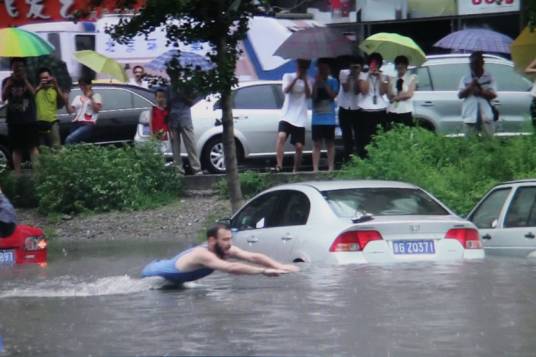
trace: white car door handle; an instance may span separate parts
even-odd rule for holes
[[[491,235],[487,234],[486,234],[481,237],[481,238],[485,240],[489,240],[492,239]]]
[[[425,101],[420,105],[423,107],[433,107],[434,105],[432,101]]]
[[[282,237],[281,238],[282,241],[286,242],[292,240],[294,237],[288,234]]]
[[[530,233],[525,234],[525,238],[530,239],[534,239],[536,237],[532,232],[528,232]]]
[[[257,238],[253,236],[248,238],[247,237],[247,241],[249,244],[253,244],[258,242],[258,238]]]

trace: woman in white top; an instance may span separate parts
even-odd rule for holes
[[[79,143],[87,141],[92,135],[97,119],[97,113],[102,109],[102,100],[99,94],[93,92],[92,87],[91,80],[80,79],[79,84],[81,91],[81,95],[76,96],[70,105],[66,105],[66,108],[69,114],[75,113],[71,130],[65,141],[66,145]]]
[[[357,128],[358,138],[357,146],[359,155],[363,158],[367,156],[366,146],[370,143],[377,130],[377,126],[381,125],[385,127],[387,120],[386,110],[388,103],[385,96],[388,91],[388,78],[380,72],[380,68],[383,62],[383,57],[377,52],[370,54],[367,61],[369,69],[368,73],[361,73],[359,81],[359,90],[361,94],[359,105],[361,112]]]
[[[536,81],[535,79],[531,92],[532,97],[533,97],[530,109],[533,124],[536,128]],[[536,57],[527,67],[525,70],[525,73],[533,75],[536,74]]]
[[[412,98],[416,85],[416,76],[407,71],[409,63],[407,56],[397,56],[394,61],[395,66],[398,76],[390,78],[388,90],[388,95],[390,102],[387,110],[388,114],[388,121],[390,125],[395,123],[413,126],[413,102]]]
[[[360,112],[359,107],[359,78],[363,64],[363,59],[360,57],[349,57],[349,64],[339,72],[339,81],[340,85],[338,95],[336,99],[339,108],[338,115],[339,123],[342,133],[344,148],[344,160],[348,160],[354,152],[354,141],[358,143],[358,126]]]

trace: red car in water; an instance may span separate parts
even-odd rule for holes
[[[0,266],[7,265],[30,263],[44,264],[47,260],[47,243],[43,232],[40,228],[24,225],[16,225],[14,231],[10,234],[4,237],[0,237]]]

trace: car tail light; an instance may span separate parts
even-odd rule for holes
[[[478,231],[476,229],[468,228],[458,228],[454,229],[450,229],[445,235],[445,239],[454,239],[458,240],[465,249],[481,249],[482,247]]]
[[[349,231],[345,232],[338,236],[332,244],[329,250],[331,252],[345,252],[362,251],[370,241],[379,240],[383,239],[381,235],[378,231]]]
[[[25,250],[30,251],[44,250],[47,246],[47,242],[44,238],[40,237],[29,237],[25,239]]]

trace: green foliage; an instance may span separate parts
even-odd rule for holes
[[[249,19],[254,15],[263,11],[263,4],[267,1],[237,0],[146,0],[143,7],[134,17],[125,18],[117,25],[106,30],[119,43],[125,43],[138,34],[148,35],[158,27],[164,25],[166,29],[166,34],[170,48],[177,48],[179,43],[190,43],[198,41],[209,45],[212,49],[208,54],[209,59],[217,65],[210,71],[203,71],[193,67],[180,67],[177,60],[168,64],[168,71],[175,86],[179,86],[185,92],[190,92],[194,87],[196,92],[204,94],[217,93],[230,90],[233,85],[237,84],[237,79],[234,74],[236,63],[240,54],[238,44],[240,40],[244,39],[247,32]],[[118,9],[124,8],[133,0],[116,0],[115,4]],[[103,0],[91,0],[90,5],[97,6],[101,4]]]
[[[3,192],[13,205],[18,208],[30,208],[37,207],[38,201],[35,186],[34,178],[31,176],[17,176],[11,172],[5,172],[0,177],[0,186]]]
[[[270,187],[273,183],[269,176],[266,174],[259,173],[252,171],[246,171],[240,174],[239,179],[241,188],[243,195],[247,198],[251,197],[264,190]],[[215,188],[219,196],[226,199],[229,195],[229,191],[227,183],[225,179],[222,179],[216,183]]]
[[[130,147],[114,148],[89,145],[81,145],[63,148],[60,152],[45,150],[39,157],[40,165],[38,173],[36,189],[39,200],[40,211],[46,213],[60,212],[65,213],[78,213],[86,211],[102,211],[146,208],[168,201],[179,193],[181,186],[181,181],[175,174],[172,168],[165,167],[165,160],[157,148],[153,145],[146,145],[134,148]]]
[[[279,174],[261,173],[253,171],[247,171],[240,173],[239,178],[242,192],[245,198],[250,198],[263,191],[278,184],[297,182],[302,181],[302,176],[296,175]],[[222,179],[216,183],[214,188],[222,199],[228,198],[229,194],[227,183],[225,179]],[[315,179],[326,180],[333,179],[333,174],[325,172],[326,173],[318,173]],[[305,179],[308,181],[312,179],[308,175]]]
[[[413,183],[432,193],[458,214],[466,214],[484,193],[494,185],[500,182],[509,180],[536,177],[536,155],[533,150],[536,145],[536,135],[531,135],[506,138],[450,138],[437,135],[424,129],[399,127],[386,133],[382,133],[375,137],[372,144],[368,147],[369,158],[365,160],[355,158],[341,169],[338,178],[353,178],[398,180]]]

